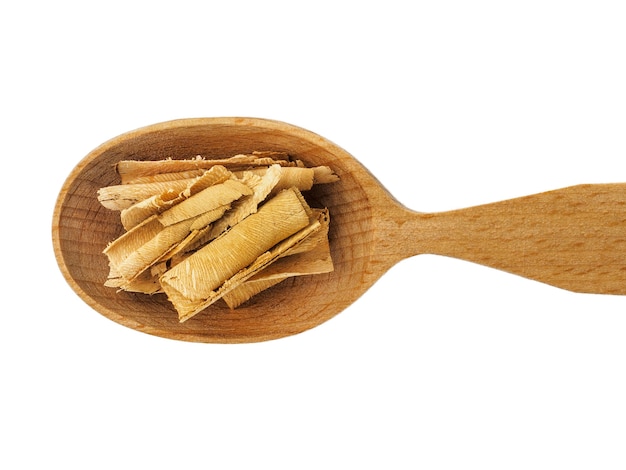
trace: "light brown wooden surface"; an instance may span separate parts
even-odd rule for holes
[[[154,335],[188,341],[236,343],[268,340],[302,332],[331,318],[352,303],[399,260],[421,253],[441,254],[479,263],[573,291],[616,294],[626,294],[626,185],[616,184],[579,186],[471,208],[432,214],[414,212],[399,204],[357,160],[336,145],[313,133],[281,122],[244,118],[208,118],[172,121],[136,130],[106,142],[86,156],[68,177],[59,195],[53,217],[52,238],[57,261],[68,283],[85,302],[100,313],[125,326]],[[275,150],[288,152],[311,166],[330,165],[340,178],[339,182],[315,187],[307,196],[314,206],[328,207],[331,215],[330,240],[335,269],[333,273],[289,279],[235,310],[216,304],[183,324],[164,295],[149,296],[116,291],[103,285],[108,273],[107,258],[101,253],[105,246],[122,232],[119,214],[102,207],[95,196],[100,187],[119,183],[113,164],[123,159],[189,158],[199,154],[209,158],[222,157],[256,150]]]
[[[430,214],[401,213],[396,216],[403,233],[401,245],[404,255],[424,253],[443,255],[478,263],[576,292],[607,294],[626,294],[626,184],[580,185],[490,204],[447,212]],[[393,227],[387,227],[393,233]]]

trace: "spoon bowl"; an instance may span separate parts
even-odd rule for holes
[[[433,214],[416,213],[404,207],[349,153],[317,134],[283,122],[251,118],[200,118],[176,120],[149,126],[119,136],[95,148],[71,172],[59,193],[53,216],[52,236],[56,260],[67,282],[89,306],[117,323],[153,335],[185,341],[224,343],[258,342],[296,334],[325,322],[350,305],[398,261],[423,252],[462,258],[574,291],[619,294],[626,294],[626,189],[624,185],[584,185],[472,208]],[[120,182],[113,166],[124,159],[185,159],[201,155],[207,158],[218,158],[258,150],[284,151],[310,166],[329,165],[339,177],[339,182],[316,186],[305,195],[314,207],[328,207],[331,218],[329,238],[335,269],[332,273],[286,279],[233,311],[218,302],[182,324],[164,294],[148,295],[117,291],[104,285],[110,268],[102,249],[123,232],[118,213],[106,209],[97,201],[97,189]]]
[[[322,137],[298,127],[270,120],[242,118],[205,118],[178,120],[150,126],[124,134],[103,144],[88,154],[69,175],[59,195],[53,218],[53,244],[58,264],[68,283],[87,304],[111,320],[143,332],[174,339],[203,342],[248,342],[268,340],[301,332],[328,320],[356,300],[378,276],[372,273],[375,224],[368,186],[379,186],[371,174],[346,152]],[[109,269],[107,259],[102,253],[107,244],[122,233],[118,214],[101,206],[97,199],[97,189],[120,182],[113,166],[122,159],[138,159],[191,158],[199,154],[207,158],[228,156],[256,150],[285,151],[310,166],[329,164],[340,178],[339,182],[314,187],[306,197],[315,206],[329,208],[332,219],[329,236],[335,271],[326,275],[305,276],[286,280],[273,288],[256,296],[244,305],[234,310],[217,303],[184,323],[179,323],[177,313],[163,294],[151,296],[117,291],[104,285]],[[377,260],[390,267],[392,261],[384,258]]]

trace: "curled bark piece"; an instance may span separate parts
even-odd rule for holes
[[[293,186],[297,187],[300,191],[306,191],[311,189],[314,184],[326,184],[338,181],[338,177],[328,166],[306,167],[297,166],[289,167],[282,166],[281,176],[279,181],[275,188],[275,191],[288,188]],[[261,167],[248,170],[259,175],[263,175],[268,169]]]
[[[187,185],[195,181],[194,180],[180,180],[168,182],[161,182],[127,185],[115,185],[109,186],[99,189],[98,194],[98,201],[105,207],[112,210],[120,210],[125,209],[143,200],[168,191],[179,193],[187,187]]]
[[[215,165],[221,165],[233,170],[242,170],[256,166],[269,166],[273,164],[278,164],[282,166],[296,165],[289,160],[289,155],[283,152],[266,151],[264,152],[254,152],[250,154],[242,154],[220,159],[205,159],[200,156],[192,159],[178,160],[141,161],[129,160],[117,162],[116,169],[121,178],[122,184],[150,181],[149,177],[160,174],[181,172],[208,169]]]
[[[229,206],[225,205],[201,214],[165,226],[159,216],[153,216],[143,223],[128,231],[105,248],[104,253],[108,256],[110,268],[109,279],[120,279],[118,287],[125,288],[139,276],[157,263],[161,263],[168,260],[193,240],[193,236],[198,232],[198,227],[202,228],[221,217]]]
[[[177,172],[161,173],[150,175],[133,177],[125,176],[122,180],[122,184],[137,184],[172,181],[187,179],[192,179],[202,175],[207,170],[201,169],[196,169],[192,170],[182,171]]]
[[[314,210],[314,215],[310,225],[315,228],[308,236],[282,253],[279,259],[251,278],[250,281],[257,281],[278,278],[325,273],[333,271],[333,266],[328,239],[329,218],[327,210]]]
[[[309,225],[289,237],[258,257],[251,265],[246,268],[241,270],[227,280],[216,290],[210,293],[207,299],[203,301],[189,301],[186,299],[179,299],[183,314],[179,310],[179,318],[181,322],[187,320],[224,296],[261,271],[281,257],[285,252],[298,245],[315,231],[320,229],[320,224],[316,221],[311,221]]]
[[[280,167],[280,173],[278,181],[274,187],[273,192],[277,192],[280,190],[295,187],[302,192],[311,189],[313,184],[314,172],[312,168],[284,167]],[[247,170],[247,172],[263,177],[270,168],[261,167]],[[239,176],[246,172],[234,172]]]
[[[287,250],[274,261],[259,272],[223,295],[223,299],[231,309],[236,308],[257,294],[277,284],[290,277],[327,273],[332,272],[334,268],[331,256],[328,240],[328,233],[329,219],[327,210],[313,210],[317,215],[316,219],[320,224],[320,229],[314,231],[300,242]]]
[[[219,165],[215,165],[208,170],[202,172],[202,174],[196,178],[185,188],[181,194],[182,197],[188,198],[211,186],[222,183],[233,177],[233,173],[231,172],[223,166]]]
[[[184,321],[205,307],[200,307],[215,297],[215,292],[224,282],[243,269],[250,265],[262,254],[280,242],[308,225],[310,210],[295,188],[281,192],[261,207],[259,211],[243,220],[228,231],[165,273],[160,279],[162,287],[179,313],[180,320]]]
[[[143,200],[162,193],[169,191],[180,193],[194,187],[199,187],[203,189],[211,184],[215,184],[214,179],[219,178],[226,169],[223,167],[213,173],[204,173],[200,176],[195,178],[169,181],[160,181],[148,183],[126,184],[114,185],[98,189],[98,201],[105,207],[112,210],[123,210]],[[221,167],[221,165],[214,165],[212,166]]]
[[[136,203],[126,209],[121,210],[120,215],[120,219],[125,230],[130,230],[151,216],[156,215],[177,203],[180,198],[179,193],[171,190],[167,190],[160,194],[152,196]]]
[[[207,187],[207,188],[175,205],[171,208],[160,214],[159,220],[164,226],[168,226],[218,208],[227,205],[245,195],[251,195],[252,191],[247,185],[235,180],[226,180],[225,182]]]
[[[172,190],[167,190],[161,194],[155,195],[138,202],[127,208],[121,210],[120,218],[125,229],[129,230],[151,216],[159,214],[174,206],[185,199],[190,197],[198,193],[211,186],[222,183],[230,178],[234,175],[222,166],[216,166],[207,171],[202,170],[202,174],[189,182],[185,189],[178,193]]]
[[[265,200],[279,182],[282,171],[282,167],[278,165],[273,165],[266,169],[261,177],[257,176],[252,172],[246,172],[241,175],[242,181],[252,189],[252,193],[249,196],[242,198],[235,203],[233,208],[223,218],[216,222],[207,236],[205,241],[209,241],[216,238],[230,227],[234,226],[238,223],[257,211],[259,204]]]
[[[181,241],[186,237],[189,232],[193,219],[188,219],[166,227],[162,227],[151,239],[135,250],[118,265],[116,267],[117,274],[126,280],[131,281],[159,260]]]
[[[312,168],[314,172],[314,184],[326,184],[335,182],[339,180],[339,176],[334,173],[330,167],[326,166],[317,166]]]

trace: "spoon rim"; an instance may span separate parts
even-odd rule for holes
[[[91,164],[95,164],[106,152],[134,139],[139,139],[148,134],[185,128],[212,126],[243,126],[283,132],[293,137],[310,143],[312,147],[318,146],[337,158],[334,163],[346,165],[351,170],[373,177],[352,155],[329,140],[318,134],[298,126],[281,121],[271,119],[251,117],[201,117],[176,119],[145,126],[123,133],[104,142],[96,147],[80,160],[64,181],[54,206],[52,229],[53,248],[57,263],[66,281],[74,291],[89,307],[119,324],[149,334],[167,338],[194,342],[213,343],[246,343],[270,340],[301,333],[323,323],[341,312],[365,292],[374,281],[370,281],[361,291],[324,308],[329,311],[323,319],[311,320],[311,324],[296,325],[293,331],[255,331],[253,335],[247,334],[239,336],[235,333],[228,333],[225,337],[219,334],[209,335],[192,331],[182,334],[139,321],[126,313],[105,306],[79,285],[66,261],[59,228],[61,224],[64,206],[70,190],[75,182]],[[358,188],[367,196],[366,191],[362,188]]]

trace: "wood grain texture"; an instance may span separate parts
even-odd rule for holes
[[[626,273],[624,264],[626,225],[626,186],[621,184],[579,186],[461,210],[432,214],[414,212],[399,204],[362,165],[338,146],[314,133],[282,122],[248,118],[201,118],[171,121],[133,131],[106,142],[88,154],[69,175],[59,194],[53,217],[52,236],[57,262],[68,283],[87,304],[113,321],[149,334],[186,341],[232,343],[269,340],[302,332],[327,321],[352,303],[399,260],[421,253],[441,254],[479,263],[573,291],[626,294]],[[209,158],[224,157],[256,150],[275,150],[288,152],[310,166],[330,165],[340,178],[340,182],[314,187],[306,196],[313,206],[330,208],[331,220],[329,236],[335,268],[333,273],[289,279],[235,310],[217,304],[184,323],[179,323],[177,314],[163,295],[150,296],[116,291],[103,285],[108,273],[107,258],[101,253],[107,243],[123,233],[118,214],[102,207],[95,196],[100,187],[120,183],[113,164],[123,159],[191,158],[199,154]]]
[[[402,213],[397,219],[407,227],[407,221],[413,236],[405,237],[400,245],[410,254],[428,253],[448,256],[485,265],[575,292],[607,294],[626,294],[626,184],[596,184],[575,186],[500,202],[447,212],[430,214]]]

